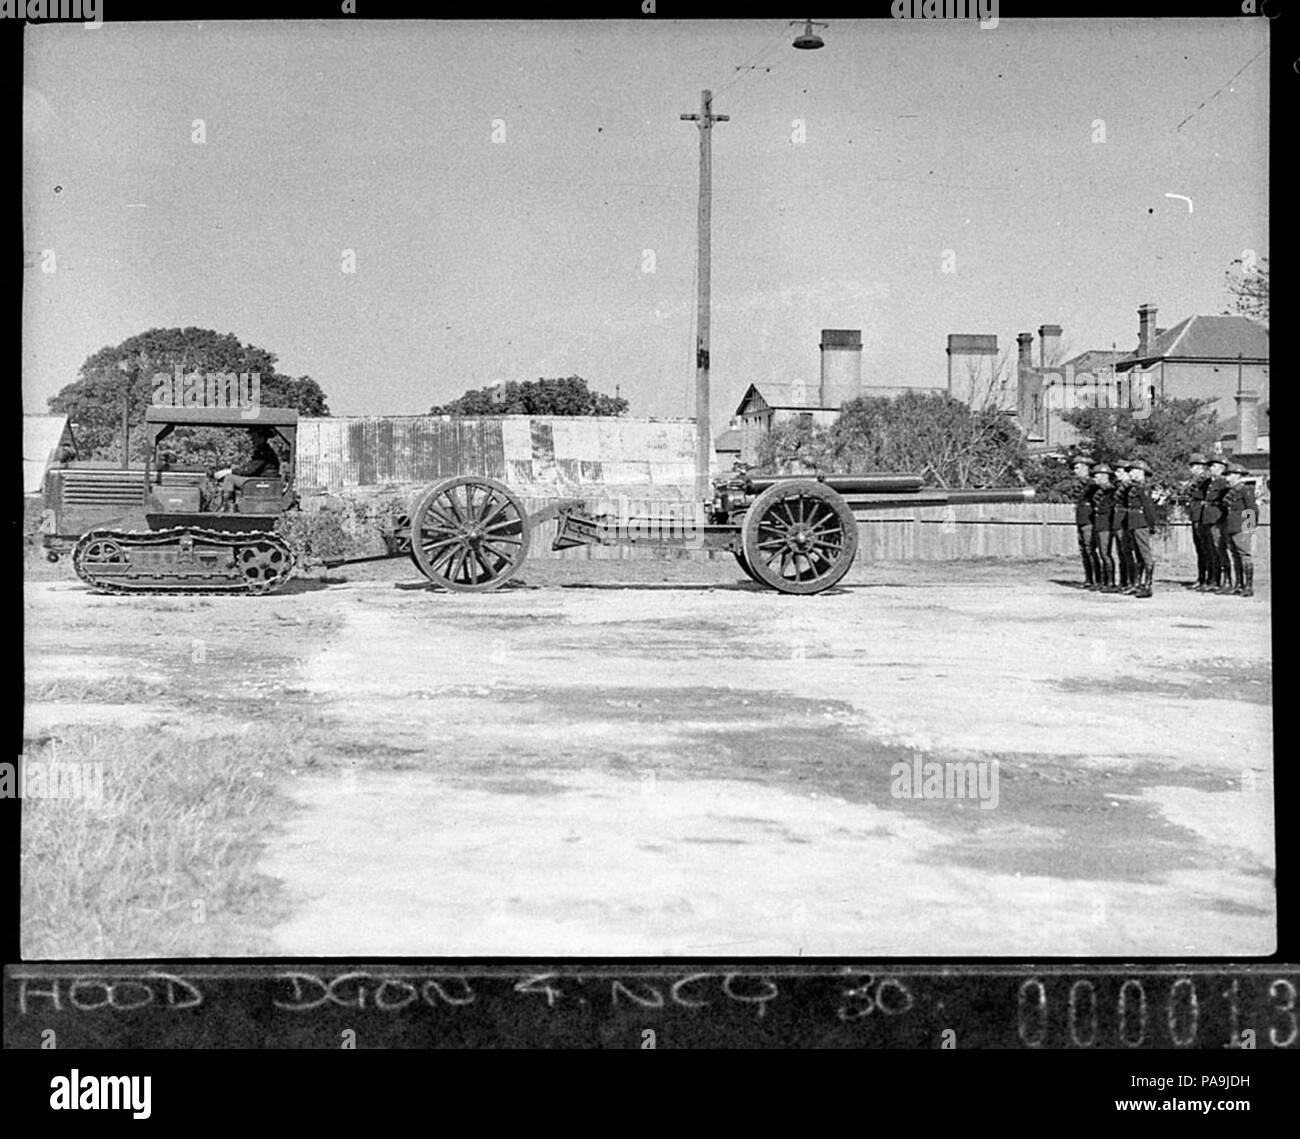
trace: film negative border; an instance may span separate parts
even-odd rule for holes
[[[4,978],[4,1045],[11,1049],[257,1048],[308,1049],[471,1047],[740,1047],[926,1049],[1300,1051],[1300,967],[1267,965],[939,965],[583,964],[435,965],[396,962],[214,965],[161,962],[155,965],[35,964],[6,967]]]

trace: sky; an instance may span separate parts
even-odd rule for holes
[[[1227,307],[1225,269],[1246,251],[1268,255],[1268,20],[1001,20],[995,30],[960,21],[831,21],[821,51],[795,51],[781,21],[183,23],[25,28],[23,410],[38,413],[92,353],[153,327],[208,327],[276,353],[281,373],[314,377],[337,415],[416,414],[487,383],[577,374],[644,416],[692,416],[699,130],[679,115],[698,111],[702,88],[730,120],[713,128],[712,420],[723,426],[751,381],[818,381],[821,328],[861,328],[864,374],[887,384],[944,386],[948,333],[995,333],[1014,356],[1016,333],[1060,323],[1066,350],[1136,346],[1138,305],[1157,304],[1160,327]]]

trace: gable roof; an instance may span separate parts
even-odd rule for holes
[[[1169,359],[1217,360],[1235,362],[1239,354],[1247,361],[1269,362],[1269,332],[1263,326],[1248,318],[1236,315],[1207,316],[1195,315],[1166,330],[1156,338],[1146,354],[1140,356],[1137,349],[1127,353],[1116,367],[1131,366],[1136,363]]]
[[[734,414],[739,416],[755,409],[758,404],[770,408],[813,410],[821,410],[819,384],[815,382],[789,381],[762,381],[748,386]],[[839,411],[838,407],[824,410]]]

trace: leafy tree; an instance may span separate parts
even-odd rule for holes
[[[266,407],[294,408],[304,415],[329,416],[325,393],[309,375],[293,378],[276,372],[277,357],[263,348],[241,343],[236,336],[192,327],[188,328],[153,329],[96,352],[81,366],[79,377],[49,400],[50,411],[68,415],[75,424],[82,457],[115,458],[121,454],[121,418],[124,399],[128,408],[132,458],[142,458],[145,450],[144,415],[153,400],[155,373],[172,373],[177,365],[183,373],[257,373],[260,377],[260,403]],[[176,432],[175,449],[183,452],[189,440],[202,452],[212,451],[212,439],[226,433],[213,431]]]
[[[827,428],[805,423],[785,424],[767,435],[760,450],[760,463],[765,469],[787,471],[795,464],[823,473],[874,471],[921,474],[928,485],[953,488],[1023,485],[1023,471],[1028,459],[1025,441],[1013,418],[992,408],[972,410],[967,404],[943,394],[917,393],[905,393],[894,398],[866,396],[845,404],[838,420]]]
[[[783,421],[775,425],[759,442],[756,470],[780,473],[830,472],[841,473],[835,464],[829,428],[812,424],[810,416],[808,421],[796,419]]]
[[[628,410],[628,401],[589,389],[585,380],[576,375],[565,378],[540,378],[536,381],[512,382],[467,391],[461,397],[446,404],[432,406],[429,415],[490,416],[512,414],[580,416],[619,416]]]
[[[1247,269],[1241,258],[1234,260],[1225,274],[1228,291],[1232,299],[1227,314],[1238,314],[1260,321],[1267,327],[1269,320],[1269,264],[1267,258],[1263,258],[1251,269]]]

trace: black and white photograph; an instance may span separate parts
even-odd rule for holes
[[[28,24],[22,76],[23,751],[3,779],[21,805],[21,957],[31,962],[329,959],[1255,959],[1278,950],[1271,627],[1269,18],[1015,18],[994,4],[881,3],[860,18],[628,19],[191,19],[116,24],[105,0],[101,20]]]

